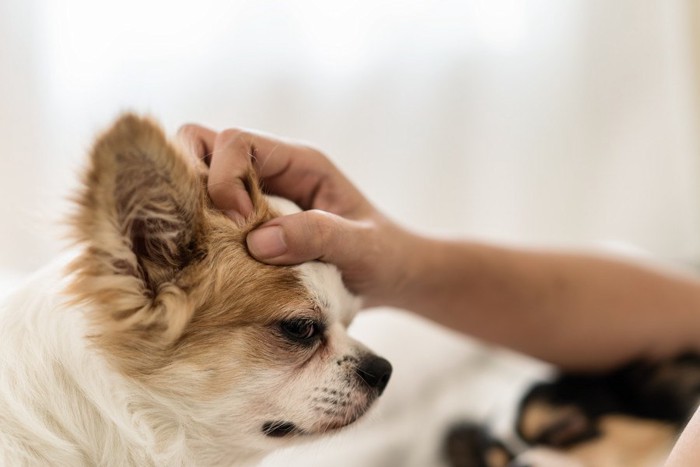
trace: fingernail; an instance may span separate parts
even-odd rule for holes
[[[249,215],[253,212],[253,205],[250,197],[247,192],[237,194],[238,208],[238,212],[242,214],[245,217]]]
[[[226,216],[228,217],[238,224],[242,224],[245,222],[246,218],[242,214],[235,210],[227,210],[229,211],[225,211]]]
[[[260,229],[252,231],[247,237],[247,242],[248,248],[253,256],[259,259],[270,259],[281,255],[287,252],[287,246],[282,228],[278,226],[271,226],[269,227],[264,227]]]

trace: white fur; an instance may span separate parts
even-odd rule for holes
[[[338,271],[333,265],[309,263],[294,268],[326,317],[328,344],[323,356],[314,357],[301,369],[278,370],[246,379],[243,387],[237,387],[217,401],[198,403],[166,397],[115,371],[90,343],[85,309],[68,304],[63,292],[71,279],[65,272],[68,259],[62,259],[35,275],[0,306],[0,466],[66,465],[135,466],[246,465],[254,463],[276,446],[287,444],[286,440],[269,439],[260,433],[260,422],[269,416],[273,420],[290,420],[303,431],[312,434],[323,433],[327,426],[342,426],[360,416],[374,400],[352,377],[358,359],[370,352],[364,346],[347,335],[346,328],[359,307],[359,301],[345,289]],[[320,393],[341,390],[347,391],[346,408],[329,410]],[[184,367],[171,374],[181,384],[199,377]],[[250,407],[257,403],[261,409],[252,414]],[[270,392],[277,384],[285,390]]]
[[[359,297],[352,295],[343,284],[340,272],[334,265],[320,262],[309,262],[296,267],[304,283],[309,290],[313,292],[319,302],[324,304],[324,311],[331,314],[333,318],[343,323],[347,326],[360,308],[361,304]],[[267,196],[267,201],[273,209],[282,215],[287,215],[302,211],[295,203],[286,199],[274,196]]]
[[[126,459],[135,464],[149,465],[148,460],[137,454],[153,440],[154,435],[142,429],[142,418],[148,413],[134,408],[145,406],[145,395],[132,387],[126,387],[122,379],[112,372],[95,352],[86,347],[84,319],[80,311],[67,309],[61,294],[66,279],[61,276],[66,262],[59,261],[36,275],[10,297],[0,309],[0,447],[1,465],[86,465],[92,462],[102,465],[118,465],[118,459]]]

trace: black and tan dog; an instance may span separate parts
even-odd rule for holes
[[[688,354],[672,359],[653,363],[635,362],[613,371],[602,374],[562,374],[553,381],[534,385],[521,400],[515,431],[530,448],[517,454],[503,442],[490,435],[489,430],[483,425],[465,422],[451,427],[444,442],[448,464],[454,467],[566,466],[605,467],[641,467],[661,465],[672,447],[678,434],[695,410],[700,399],[700,356]]]

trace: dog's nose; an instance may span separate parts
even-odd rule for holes
[[[386,387],[392,372],[392,365],[386,359],[375,356],[366,356],[358,365],[356,371],[359,377],[372,388],[377,390],[380,396]]]

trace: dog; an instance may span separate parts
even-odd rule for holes
[[[518,407],[514,430],[526,448],[518,450],[508,447],[508,441],[493,435],[485,424],[466,419],[448,429],[444,446],[447,464],[453,467],[508,467],[512,466],[557,467],[650,467],[662,465],[676,441],[678,435],[695,411],[700,401],[700,355],[689,353],[653,362],[634,361],[608,372],[596,373],[560,373],[550,381],[535,382],[524,394]]]
[[[113,466],[221,466],[254,464],[272,449],[314,438],[349,425],[363,415],[384,390],[393,371],[390,363],[347,335],[346,329],[361,304],[344,286],[339,271],[332,265],[314,262],[292,267],[268,266],[255,261],[245,249],[246,233],[271,218],[299,210],[291,201],[265,196],[252,167],[245,179],[255,210],[244,222],[236,223],[214,208],[206,192],[207,166],[167,139],[155,121],[127,113],[99,137],[92,148],[72,222],[78,252],[39,272],[0,307],[0,465]]]

